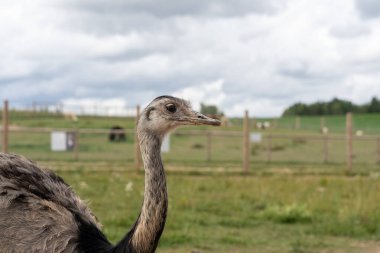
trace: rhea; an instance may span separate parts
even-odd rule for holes
[[[219,121],[193,111],[189,103],[182,99],[169,96],[162,96],[153,100],[143,111],[138,122],[137,131],[145,172],[145,185],[143,202],[140,214],[134,224],[122,239],[116,245],[112,245],[101,231],[99,223],[88,207],[61,178],[49,170],[40,168],[33,162],[19,155],[0,153],[0,252],[5,253],[146,253],[155,252],[166,222],[168,203],[167,189],[164,169],[160,153],[160,148],[165,134],[181,125],[220,125]]]

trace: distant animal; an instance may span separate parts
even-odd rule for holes
[[[256,128],[260,129],[264,129],[264,130],[269,128],[271,127],[271,123],[269,121],[265,121],[263,122],[257,122],[256,124]]]
[[[124,130],[125,129],[120,126],[116,125],[111,128],[109,135],[109,141],[113,142],[116,141],[125,141],[126,139],[126,135]]]
[[[162,96],[153,100],[143,111],[138,121],[137,132],[145,170],[145,188],[143,202],[140,214],[130,230],[116,245],[112,245],[101,231],[97,219],[86,205],[62,179],[51,171],[39,167],[33,162],[19,155],[0,153],[0,253],[132,253],[151,253],[155,251],[166,221],[168,202],[165,174],[160,152],[160,147],[165,134],[177,127],[183,125],[220,125],[220,121],[209,118],[192,110],[189,103],[181,99],[169,96]]]

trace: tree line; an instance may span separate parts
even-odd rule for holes
[[[380,113],[380,101],[377,97],[373,97],[370,102],[360,105],[355,104],[347,100],[340,99],[338,98],[334,98],[330,101],[326,102],[317,102],[309,104],[301,103],[296,103],[287,108],[283,113],[283,116],[292,116],[297,115],[301,116],[312,115],[342,115],[348,112],[357,113]]]

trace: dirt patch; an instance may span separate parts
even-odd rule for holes
[[[370,242],[363,242],[358,245],[358,250],[354,252],[361,253],[380,253],[380,243]]]

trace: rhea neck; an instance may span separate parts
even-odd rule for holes
[[[165,175],[161,155],[161,145],[164,135],[159,135],[155,134],[149,130],[138,125],[138,136],[145,172],[145,186],[143,203],[140,215],[134,227],[131,231],[130,244],[131,248],[133,248],[132,252],[140,252],[149,253],[154,252],[158,244],[158,241],[161,235],[165,225],[168,205],[168,201]]]

